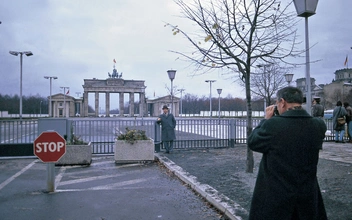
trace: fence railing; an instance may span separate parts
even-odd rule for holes
[[[36,119],[25,119],[21,120],[0,120],[0,144],[13,144],[32,143],[38,135],[38,120]]]
[[[228,119],[207,119],[177,118],[176,135],[176,140],[174,143],[174,148],[189,148],[228,147],[237,144],[245,144],[247,136],[246,132],[247,120],[242,118]],[[155,123],[156,118],[137,118],[133,119],[129,118],[69,118],[68,120],[72,125],[73,131],[75,135],[80,137],[84,140],[92,143],[94,154],[109,154],[114,152],[114,142],[117,134],[124,132],[126,128],[145,130],[147,136],[153,139],[156,143],[160,143],[160,126]],[[24,120],[0,120],[0,145],[11,145],[28,144],[33,143],[38,136],[38,120],[22,119]],[[330,141],[334,139],[334,133],[332,127],[332,122],[330,118],[325,120],[328,129],[325,141]],[[261,119],[253,119],[253,128],[259,123]]]

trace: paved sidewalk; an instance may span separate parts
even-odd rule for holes
[[[182,182],[156,163],[120,165],[115,165],[113,156],[107,157],[94,157],[91,166],[68,166],[55,168],[56,178],[56,191],[52,193],[46,193],[46,165],[36,159],[14,159],[0,160],[0,206],[1,220],[25,220],[29,219],[44,220],[48,219],[57,220],[78,220],[82,219],[93,220],[125,220],[164,219],[173,220],[184,219],[188,220],[201,219],[211,220],[222,219],[220,213],[212,207],[202,198],[196,195]]]

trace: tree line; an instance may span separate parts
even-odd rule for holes
[[[34,95],[36,96],[22,96],[22,113],[25,114],[48,114],[48,105],[49,101],[46,97],[42,97],[38,95]],[[9,114],[19,114],[20,98],[17,94],[15,95],[4,95],[0,94],[0,111],[8,111]]]
[[[210,101],[209,97],[204,96],[200,97],[199,96],[187,93],[182,98],[182,114],[198,114],[202,111],[210,111]],[[42,96],[38,95],[33,96],[22,96],[22,114],[48,114],[48,106],[49,100],[45,97],[41,97]],[[0,111],[8,111],[9,114],[19,114],[20,97],[17,95],[4,95],[0,94]],[[246,100],[239,98],[235,98],[229,95],[226,97],[220,97],[221,111],[246,111]],[[264,106],[263,99],[253,100],[253,111],[263,111]],[[218,111],[218,98],[212,97],[212,111]],[[126,101],[125,107],[125,111],[128,111],[129,104]],[[89,105],[89,112],[94,112],[93,108]],[[137,101],[134,106],[138,109],[139,104]],[[111,110],[110,113],[114,113],[115,111]],[[117,109],[115,113],[119,113]]]

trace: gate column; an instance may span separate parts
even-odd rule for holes
[[[84,92],[83,97],[83,102],[84,100],[83,107],[83,117],[88,117],[88,92]]]
[[[110,113],[110,94],[111,93],[107,92],[105,94],[105,98],[106,110],[105,108],[106,113],[106,117],[109,117],[110,115],[109,111]]]
[[[122,117],[124,116],[124,94],[125,93],[121,92],[119,94],[119,116]]]
[[[95,116],[98,117],[99,115],[99,92],[95,92]]]
[[[145,110],[145,93],[140,93],[140,104],[139,108],[140,116],[149,116],[145,113],[147,113]]]
[[[130,96],[129,100],[130,106],[129,112],[130,116],[131,116],[133,117],[135,113],[134,110],[134,92],[130,92],[129,96]]]

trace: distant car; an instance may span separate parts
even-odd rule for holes
[[[325,110],[324,113],[324,119],[332,119],[333,115],[333,109],[329,110]]]

